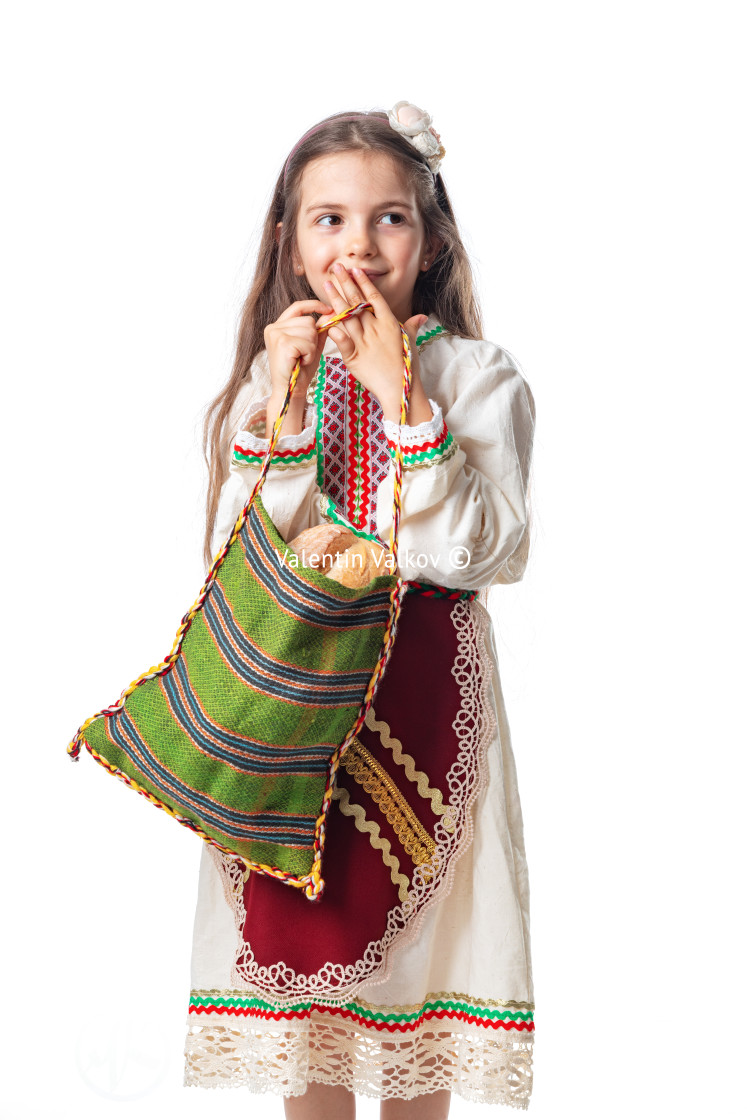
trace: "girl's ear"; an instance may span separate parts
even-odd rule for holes
[[[296,249],[296,245],[293,245],[290,256],[293,263],[293,271],[299,276],[304,270],[304,265],[301,264],[301,260]],[[274,239],[280,244],[280,235],[282,232],[282,222],[279,222],[274,229]]]
[[[445,242],[441,239],[434,236],[429,238],[426,244],[423,255],[423,260],[421,263],[421,271],[428,271],[434,262],[437,255]]]
[[[292,260],[294,271],[297,275],[303,274],[304,269],[301,261],[294,244],[292,251]],[[276,242],[279,243],[282,230],[282,223],[281,221],[276,224],[275,233]]]

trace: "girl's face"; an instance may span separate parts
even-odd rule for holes
[[[413,190],[395,161],[387,155],[377,152],[349,151],[320,157],[307,164],[302,175],[294,264],[302,267],[311,289],[322,302],[327,302],[324,280],[335,282],[334,265],[341,264],[349,270],[357,266],[366,272],[400,322],[404,322],[412,315],[412,294],[418,274],[433,258]]]

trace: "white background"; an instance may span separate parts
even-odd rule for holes
[[[74,768],[64,750],[76,727],[169,650],[176,626],[202,583],[200,415],[229,372],[234,334],[270,189],[288,151],[305,129],[332,111],[382,108],[406,98],[430,110],[448,152],[442,170],[477,271],[489,336],[516,356],[536,396],[535,547],[525,582],[496,591],[492,602],[522,797],[530,872],[537,1017],[533,1119],[743,1116],[743,937],[738,925],[744,873],[738,845],[744,798],[744,469],[737,456],[744,429],[745,210],[743,45],[736,3],[391,4],[92,3],[72,0],[7,7],[2,26],[2,199],[4,643],[3,1110],[4,1117],[281,1117],[281,1101],[238,1090],[211,1094],[180,1086],[200,842],[84,758]],[[504,1112],[454,1100],[454,1118]]]

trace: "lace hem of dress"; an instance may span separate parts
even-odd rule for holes
[[[416,868],[407,900],[391,911],[383,938],[370,942],[362,958],[351,966],[328,962],[317,974],[300,975],[282,961],[270,967],[259,966],[242,934],[245,917],[243,901],[243,866],[212,847],[210,853],[221,875],[226,900],[234,915],[239,944],[231,976],[232,986],[251,991],[282,1004],[323,995],[328,1002],[342,1003],[351,998],[363,983],[385,983],[391,968],[390,951],[396,944],[397,950],[414,941],[420,931],[425,914],[450,893],[457,862],[471,844],[473,836],[472,806],[478,793],[487,783],[486,750],[497,729],[496,714],[489,699],[494,668],[485,640],[491,617],[476,602],[456,601],[451,616],[458,635],[458,651],[452,671],[460,687],[462,703],[453,725],[460,744],[459,753],[447,776],[452,821],[448,828],[442,819],[435,827],[437,862]]]
[[[323,1022],[313,1018],[296,1028],[268,1029],[266,1023],[191,1023],[185,1049],[185,1087],[218,1088],[245,1087],[255,1093],[271,1092],[285,1096],[302,1096],[310,1082],[342,1086],[363,1097],[409,1099],[446,1089],[472,1102],[503,1104],[526,1110],[532,1091],[533,1033],[469,1027],[435,1031],[426,1027],[405,1039],[382,1036],[378,1031]]]

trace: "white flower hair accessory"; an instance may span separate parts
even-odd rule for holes
[[[429,114],[407,101],[399,101],[388,113],[390,126],[407,139],[425,159],[434,175],[438,173],[445,152],[440,136],[432,127],[432,119]]]

